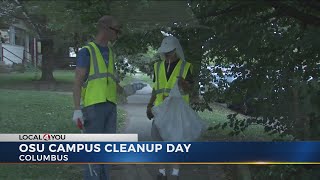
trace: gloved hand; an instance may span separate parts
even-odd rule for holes
[[[83,114],[81,110],[75,110],[73,114],[73,118],[72,119],[77,126],[78,128],[82,130],[83,128],[84,121]]]
[[[147,111],[146,111],[148,119],[151,120],[154,116],[152,112],[152,109],[153,105],[148,105],[147,107]]]
[[[185,92],[187,92],[188,91],[190,87],[189,86],[189,82],[184,79],[185,78],[179,77],[178,78],[178,86]]]

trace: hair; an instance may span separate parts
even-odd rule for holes
[[[108,27],[109,26],[110,26],[116,22],[116,20],[113,16],[107,15],[102,16],[98,21],[97,24],[97,30],[99,31],[104,29]]]

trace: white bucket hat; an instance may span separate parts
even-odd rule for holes
[[[178,39],[176,37],[172,36],[168,36],[164,38],[159,49],[158,50],[158,54],[159,52],[161,56],[164,56],[164,54],[174,50],[176,50],[176,52],[178,56],[181,60],[185,61],[185,59],[182,47],[181,46]]]

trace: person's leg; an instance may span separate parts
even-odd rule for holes
[[[98,133],[96,134],[104,133],[105,111],[103,107],[104,107],[103,104],[105,103],[100,103],[102,104],[97,104],[87,107],[86,106],[83,110],[84,120],[84,127],[85,133]]]
[[[103,133],[109,134],[115,134],[117,129],[117,108],[115,104],[108,102],[104,104],[104,116],[105,118],[103,126]],[[110,170],[111,166],[109,164],[105,164],[103,165],[104,175],[104,180],[108,180],[109,178]]]
[[[153,141],[163,141],[163,140],[158,130],[158,129],[155,124],[154,121],[152,123],[151,134]],[[158,168],[160,169],[158,170],[160,175],[166,176],[167,175],[166,172],[166,165],[164,164],[160,164]]]
[[[83,109],[84,119],[85,117],[84,126],[85,133],[104,133],[105,112],[104,105],[102,104],[98,104],[87,107]],[[98,180],[105,179],[105,175],[104,166],[102,165],[96,164],[93,164],[89,165],[84,165],[84,179],[87,180]]]
[[[105,103],[105,120],[104,129],[104,133],[108,133],[112,134],[116,133],[117,127],[117,108],[115,104],[108,102],[109,103]]]

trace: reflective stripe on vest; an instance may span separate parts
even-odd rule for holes
[[[109,48],[109,61],[107,66],[100,51],[96,45],[92,42],[85,46],[89,50],[90,56],[90,66],[89,75],[86,81],[82,87],[82,101],[84,107],[99,103],[108,101],[116,103],[116,82],[118,82],[118,78],[115,74],[115,70],[113,60],[113,54],[111,48]]]
[[[190,63],[188,63],[188,66],[186,66],[187,62],[185,61],[181,61],[183,62],[178,62],[172,73],[168,79],[166,77],[166,82],[161,82],[167,84],[160,84],[161,75],[161,65],[164,64],[164,62],[160,62],[156,63],[154,69],[155,67],[156,77],[156,82],[154,92],[156,96],[155,104],[156,106],[162,103],[163,99],[163,97],[168,95],[176,82],[177,78],[172,79],[171,76],[176,76],[185,78],[190,66]],[[183,92],[183,97],[186,102],[189,103],[189,95],[184,93]],[[180,69],[179,73],[176,72],[176,68],[179,68],[180,65]],[[163,65],[162,71],[165,69]]]
[[[94,74],[88,77],[87,81],[83,84],[83,87],[86,87],[88,83],[88,81],[100,78],[108,78],[108,77],[113,79],[113,81],[118,82],[119,82],[119,78],[114,75],[110,73],[100,73],[98,74]]]

